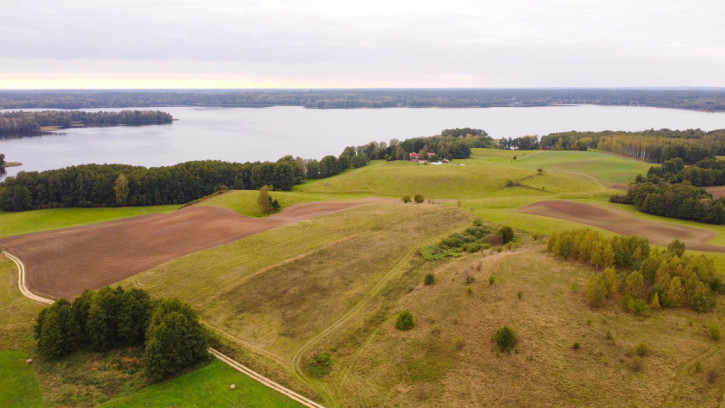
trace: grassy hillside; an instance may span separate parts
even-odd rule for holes
[[[683,310],[662,311],[649,318],[639,318],[622,312],[616,301],[601,310],[592,310],[585,305],[583,289],[591,271],[583,266],[559,261],[544,253],[541,244],[485,256],[475,255],[456,260],[426,265],[424,269],[434,271],[436,284],[420,285],[397,301],[391,311],[410,310],[417,324],[411,331],[395,330],[392,314],[373,329],[348,333],[327,345],[334,353],[336,366],[327,379],[339,392],[341,406],[529,406],[681,406],[715,406],[723,389],[725,354],[722,343],[708,338],[706,326],[720,320],[724,309],[721,301],[718,312],[699,314]],[[511,354],[498,352],[492,338],[498,328],[506,325],[514,328],[521,339]],[[648,350],[639,356],[636,349],[642,343]],[[475,279],[469,286],[464,283],[467,273]],[[492,286],[487,280],[492,274],[496,279]],[[577,351],[573,347],[575,342],[581,346]]]
[[[52,209],[18,212],[10,212],[0,211],[0,236],[8,236],[88,224],[153,213],[167,213],[178,209],[179,205],[168,205],[166,206],[130,207],[112,208],[76,208]]]
[[[145,288],[158,296],[177,296],[192,304],[205,322],[225,336],[261,356],[264,361],[246,361],[266,374],[277,375],[276,379],[290,384],[304,376],[297,372],[295,363],[311,346],[308,342],[321,332],[352,317],[351,313],[367,308],[385,283],[404,274],[421,243],[467,224],[472,217],[467,212],[439,205],[388,204],[369,206],[337,213],[255,235],[231,244],[187,256],[152,269],[128,280],[127,284]],[[280,370],[287,371],[286,375],[279,375]]]
[[[255,190],[234,190],[202,201],[196,205],[226,208],[234,211],[242,215],[254,217],[261,217],[267,215],[261,212],[257,203],[257,200],[259,192]],[[297,192],[288,192],[272,191],[269,196],[278,201],[282,209],[298,204],[317,201],[336,200],[345,200],[359,198],[357,195],[347,195],[341,194],[337,195],[305,193]]]

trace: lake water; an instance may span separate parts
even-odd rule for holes
[[[120,163],[149,166],[169,165],[191,160],[216,159],[239,162],[273,160],[288,154],[305,158],[320,158],[328,154],[338,155],[346,146],[364,144],[370,141],[385,141],[438,134],[445,128],[468,127],[485,129],[493,138],[548,134],[552,132],[573,130],[586,131],[617,130],[636,131],[653,128],[687,129],[696,128],[707,130],[725,128],[725,112],[718,113],[638,107],[584,106],[517,107],[448,109],[434,108],[411,109],[407,108],[333,110],[304,109],[300,107],[232,108],[163,107],[151,108],[170,112],[177,120],[172,125],[76,129],[71,129],[44,136],[0,141],[0,153],[4,153],[7,161],[20,161],[24,166],[7,168],[7,176],[13,176],[19,171],[46,170],[87,163]]]

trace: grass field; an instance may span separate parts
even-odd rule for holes
[[[721,319],[724,304],[715,313],[699,314],[684,310],[667,310],[645,319],[623,313],[616,300],[601,310],[590,310],[584,303],[583,288],[592,271],[586,267],[554,259],[543,251],[543,245],[525,245],[515,251],[473,256],[425,265],[422,272],[433,271],[437,282],[432,285],[418,284],[413,291],[400,297],[391,310],[411,310],[417,326],[405,333],[395,329],[392,314],[374,329],[350,331],[328,345],[337,364],[328,379],[339,392],[341,406],[537,406],[716,406],[723,387],[725,352],[720,342],[715,342],[706,335],[706,326]],[[511,354],[501,353],[495,349],[492,337],[498,328],[507,325],[517,330],[520,341]],[[638,356],[634,350],[640,343],[649,347],[645,356]],[[474,278],[473,284],[465,285],[466,273]],[[492,274],[496,279],[492,286],[487,280]],[[572,349],[575,342],[580,344],[580,350]]]
[[[109,408],[122,407],[126,408],[169,407],[218,407],[283,408],[302,407],[298,403],[270,389],[263,386],[245,375],[238,372],[220,361],[216,360],[210,364],[169,381],[152,385],[130,396],[113,400],[100,405],[99,408]],[[237,386],[233,391],[228,388],[231,383]]]
[[[15,235],[94,223],[129,217],[154,213],[167,213],[178,209],[179,205],[169,205],[165,206],[130,207],[112,208],[72,208],[39,210],[14,213],[10,212],[0,211],[0,237]]]
[[[701,315],[684,309],[659,311],[646,318],[625,313],[615,298],[602,309],[589,309],[584,302],[584,287],[593,270],[580,264],[556,260],[544,252],[542,237],[535,241],[530,233],[544,234],[584,225],[511,211],[537,201],[563,199],[616,206],[644,219],[694,226],[718,233],[709,243],[725,245],[725,227],[647,216],[628,206],[609,204],[610,185],[628,183],[651,165],[598,152],[512,151],[475,149],[472,157],[449,166],[420,166],[407,162],[379,162],[326,179],[311,181],[286,192],[270,193],[285,207],[310,201],[343,200],[372,196],[398,197],[419,191],[439,204],[384,203],[348,210],[275,229],[170,261],[125,280],[122,285],[145,288],[156,296],[176,296],[192,305],[210,329],[222,338],[225,351],[257,371],[330,407],[435,407],[526,406],[721,406],[725,393],[725,343],[711,339],[707,333],[713,323],[725,329],[725,305],[721,296],[715,311]],[[34,367],[45,406],[245,406],[287,406],[291,403],[217,361],[164,383],[148,386],[137,370],[138,350],[124,350],[106,357],[95,354],[75,355],[54,365],[40,361]],[[416,250],[468,225],[474,217],[517,228],[517,240],[506,248],[426,263]],[[0,312],[11,317],[0,324],[0,347],[32,354],[32,339],[28,334],[38,307],[17,298],[12,264],[0,261],[6,291],[0,289]],[[233,191],[204,201],[197,205],[221,207],[257,218],[256,191]],[[516,329],[521,340],[511,354],[496,351],[491,336],[504,324]],[[81,223],[87,218],[80,211],[69,220],[52,212],[39,213],[27,232],[49,225]],[[394,329],[396,314],[404,309],[412,311],[416,327],[405,332]],[[323,352],[332,358],[330,373],[318,376],[308,363]],[[721,272],[725,270],[725,254],[712,256]],[[0,235],[5,234],[3,217],[21,215],[0,213]],[[422,278],[432,272],[436,283],[425,286]],[[17,218],[10,230],[26,228],[24,220]],[[637,346],[647,349],[638,355]]]
[[[221,195],[215,196],[200,203],[197,205],[226,208],[234,211],[242,215],[254,217],[261,217],[269,215],[261,212],[257,203],[258,191],[254,190],[234,190]],[[342,200],[361,198],[356,195],[346,195],[342,194],[338,195],[320,194],[293,192],[278,192],[270,192],[270,196],[274,199],[278,200],[282,209],[298,204],[317,201]]]
[[[40,407],[42,403],[40,395],[41,393],[32,366],[24,364],[28,354],[21,352],[0,350],[0,406],[7,408],[29,408]]]

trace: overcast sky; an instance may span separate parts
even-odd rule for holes
[[[725,1],[721,0],[552,0],[506,0],[498,1],[434,0],[295,1],[187,0],[165,1],[143,0],[107,1],[20,0],[3,2],[0,12],[0,88],[303,88],[332,87],[536,87],[725,86]]]

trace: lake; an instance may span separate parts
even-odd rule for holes
[[[170,125],[73,129],[37,137],[0,141],[0,153],[4,153],[7,161],[22,161],[24,166],[5,169],[10,177],[19,171],[46,170],[87,163],[121,163],[148,166],[169,165],[192,160],[215,159],[230,161],[273,161],[286,154],[318,159],[328,154],[339,155],[345,146],[365,144],[370,141],[384,141],[434,135],[447,128],[468,127],[485,129],[493,138],[548,134],[552,132],[575,130],[583,131],[619,130],[634,131],[664,128],[676,129],[699,128],[706,130],[725,128],[725,112],[709,113],[705,112],[641,107],[612,107],[583,105],[575,106],[476,108],[403,108],[332,110],[304,109],[300,107],[242,108],[167,107],[143,108],[170,112],[177,121]]]

